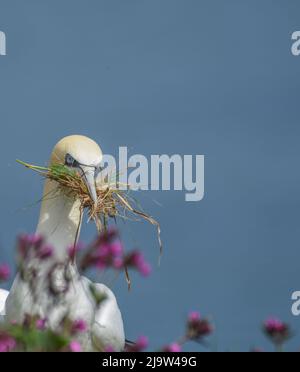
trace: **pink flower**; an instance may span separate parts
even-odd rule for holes
[[[150,275],[152,271],[152,269],[150,265],[151,264],[149,264],[145,262],[139,266],[138,269],[138,270],[142,276],[146,277]]]
[[[12,350],[16,348],[16,343],[15,339],[8,335],[4,333],[2,335],[0,332],[0,353],[7,352],[13,351]]]
[[[289,326],[285,323],[276,318],[270,318],[265,321],[263,326],[263,330],[267,337],[269,337],[274,344],[279,345],[283,344],[286,341],[291,337],[291,332]]]
[[[167,346],[162,350],[165,352],[172,352],[177,353],[182,351],[182,347],[177,343],[173,343]]]
[[[113,243],[109,246],[110,253],[111,253],[113,257],[117,257],[121,255],[122,255],[123,251],[123,247],[120,241],[117,241]]]
[[[41,246],[44,240],[42,236],[38,234],[34,234],[30,235],[23,235],[24,242],[29,246],[36,247],[37,247]]]
[[[110,269],[121,270],[125,267],[132,268],[138,271],[142,275],[146,277],[151,273],[151,267],[145,260],[142,253],[138,251],[134,251],[125,255],[123,252],[123,246],[115,229],[110,229],[96,239],[91,245],[87,247],[87,252],[80,261],[81,272],[93,267],[101,270]]]
[[[113,347],[109,346],[107,346],[104,351],[105,352],[110,353],[114,353],[115,351]]]
[[[96,251],[95,253],[95,257],[102,258],[104,259],[108,257],[109,255],[110,257],[110,246],[108,244],[104,244],[100,246],[99,246]]]
[[[129,352],[141,352],[145,350],[148,346],[149,342],[148,343],[148,338],[144,336],[140,336],[135,343],[128,345],[126,345],[126,351]]]
[[[149,343],[148,338],[144,336],[140,336],[137,340],[136,343],[137,347],[141,350],[143,350],[147,348]]]
[[[119,270],[123,268],[124,267],[124,263],[123,258],[117,257],[115,259],[114,257],[113,263],[113,267],[117,270]]]
[[[81,319],[79,319],[75,321],[74,320],[71,331],[73,334],[79,333],[82,333],[86,331],[87,329],[87,325],[85,321]]]
[[[51,246],[47,245],[42,245],[44,246],[41,246],[37,253],[37,257],[42,260],[45,260],[51,257],[52,257],[53,253],[53,248]]]
[[[6,264],[1,264],[0,267],[0,281],[5,281],[9,278],[10,274],[10,269],[8,265]]]
[[[128,260],[131,265],[137,267],[144,263],[144,259],[142,253],[138,251],[134,251],[130,254],[129,255]]]
[[[189,315],[187,323],[187,338],[193,340],[198,340],[202,338],[211,334],[213,330],[213,328],[209,321],[206,319],[201,319],[200,313],[196,312],[191,312]]]
[[[109,244],[116,240],[118,237],[118,233],[117,229],[113,227],[109,227],[106,231],[102,233],[98,240],[98,244],[109,243]]]
[[[82,352],[82,348],[80,343],[76,341],[71,341],[69,345],[69,348],[71,352],[78,353]]]
[[[123,252],[123,247],[121,243],[115,230],[109,230],[103,234],[93,243],[88,247],[86,255],[82,258],[80,267],[83,271],[91,267],[95,267],[100,270],[104,270],[108,268],[119,268],[120,262],[122,258]]]
[[[41,331],[45,330],[46,328],[47,319],[45,318],[43,319],[38,319],[36,322],[36,328]]]
[[[286,329],[286,325],[282,322],[279,320],[275,318],[269,318],[269,319],[265,321],[264,325],[265,329],[268,333],[281,332],[285,330]]]
[[[84,249],[84,245],[81,243],[77,243],[77,244],[70,246],[67,251],[68,251],[68,255],[70,260],[73,261],[75,261],[76,256],[77,252],[79,252]]]
[[[134,251],[127,255],[127,256],[125,260],[125,264],[129,267],[133,267],[134,268],[138,271],[140,272],[140,274],[146,277],[147,276],[151,273],[151,266],[146,262],[142,253],[138,251]]]
[[[42,236],[36,234],[34,235],[26,235],[24,234],[18,237],[18,249],[21,259],[24,260],[30,257],[33,255],[38,258],[42,260],[43,260],[47,259],[51,257],[53,253],[53,248],[47,244],[46,245]]]
[[[24,234],[19,236],[18,241],[18,249],[22,259],[24,259],[27,257],[28,253],[31,248],[35,249],[39,249],[43,243],[44,241],[43,237],[39,235],[36,234],[32,235],[28,235]]]
[[[98,259],[95,264],[96,268],[100,270],[105,270],[108,266],[105,260],[101,258],[102,259]]]
[[[188,317],[188,320],[191,322],[195,322],[200,320],[201,316],[199,312],[193,311],[192,313],[191,311]]]

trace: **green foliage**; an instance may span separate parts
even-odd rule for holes
[[[59,178],[57,179],[64,177],[70,177],[79,178],[74,170],[71,169],[64,165],[60,164],[55,164],[51,166],[50,166],[49,170],[54,178]]]
[[[17,347],[20,351],[33,352],[52,352],[67,349],[70,342],[70,338],[62,334],[56,333],[49,329],[43,330],[38,330],[35,326],[13,325],[6,329],[10,335],[15,339],[17,343]]]

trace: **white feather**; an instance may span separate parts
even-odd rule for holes
[[[4,319],[5,313],[5,306],[6,300],[8,296],[9,292],[5,290],[0,289],[0,321],[1,323]]]

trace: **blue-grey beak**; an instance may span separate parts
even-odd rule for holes
[[[89,191],[91,197],[96,207],[98,203],[98,200],[96,188],[95,172],[95,168],[88,167],[82,166],[81,168],[83,172],[83,177],[85,181],[87,187]]]

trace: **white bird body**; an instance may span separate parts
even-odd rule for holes
[[[101,292],[106,298],[97,309],[89,289],[91,283],[88,279],[80,275],[75,264],[58,266],[56,271],[52,275],[52,284],[61,295],[53,307],[53,299],[48,295],[49,277],[49,270],[54,262],[64,262],[68,254],[68,248],[75,244],[79,234],[82,218],[79,201],[60,193],[53,197],[53,193],[57,186],[54,181],[47,180],[45,187],[39,221],[36,232],[45,238],[47,242],[54,248],[54,254],[50,260],[30,262],[30,266],[38,268],[38,276],[35,280],[35,299],[28,283],[22,280],[19,273],[16,278],[6,301],[5,310],[5,321],[15,321],[19,323],[23,321],[26,314],[38,315],[42,318],[47,318],[49,327],[55,329],[64,315],[68,314],[71,319],[75,320],[82,319],[88,326],[88,331],[81,334],[78,338],[84,351],[102,351],[109,346],[118,351],[123,351],[125,344],[123,321],[116,299],[112,291],[102,284],[95,284],[97,291]],[[52,155],[51,162],[61,161],[65,155],[70,153],[84,164],[98,164],[101,160],[102,154],[100,149],[93,141],[81,136],[73,136],[63,139],[55,148]],[[65,271],[71,279],[68,291],[64,292],[66,286]],[[85,175],[88,180],[87,169]],[[0,300],[0,312],[1,310],[1,298]]]
[[[9,293],[10,292],[0,289],[0,323],[4,320],[5,310],[5,303]]]

